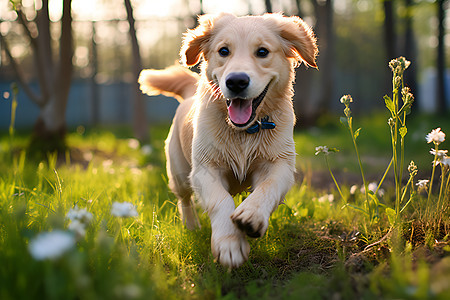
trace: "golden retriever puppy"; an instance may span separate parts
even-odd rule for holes
[[[199,26],[185,34],[181,51],[181,61],[189,67],[202,61],[200,76],[180,66],[174,66],[162,71],[142,70],[139,80],[143,92],[152,95],[160,93],[177,97],[180,101],[166,143],[167,171],[170,187],[179,200],[178,205],[184,223],[189,230],[200,226],[191,202],[193,191],[209,215],[212,230],[211,241],[212,252],[216,260],[226,267],[238,267],[248,259],[250,248],[246,237],[260,237],[266,232],[271,214],[279,205],[294,182],[295,156],[293,129],[295,118],[292,102],[295,67],[302,62],[311,67],[316,67],[315,59],[318,52],[315,37],[310,27],[298,17],[286,17],[280,14],[238,17],[225,13],[217,15],[204,15],[199,18]],[[232,196],[243,191],[251,192],[237,208]]]

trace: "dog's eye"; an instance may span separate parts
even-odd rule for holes
[[[259,48],[256,52],[256,55],[257,57],[264,58],[268,56],[269,52],[269,50],[263,47]]]
[[[223,47],[221,48],[220,48],[218,52],[220,56],[225,57],[229,55],[230,53],[229,49],[227,47]]]

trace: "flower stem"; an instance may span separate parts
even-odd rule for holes
[[[347,202],[334,176],[332,170],[331,172],[331,168],[330,168],[328,160],[327,155],[325,155],[325,159],[328,169],[333,180],[337,188],[342,199],[346,202]]]
[[[432,186],[433,184],[435,171],[437,159],[438,149],[439,147],[437,143],[435,143],[435,152],[436,150],[435,156],[433,162],[432,172],[429,187],[427,202],[426,207],[426,215],[428,218],[429,209],[430,205],[430,201],[432,190]]]
[[[393,162],[393,158],[392,158],[381,179],[379,183],[375,192],[375,194],[377,194],[386,177],[388,172],[389,172],[390,168],[391,167]]]
[[[441,208],[441,202],[443,190],[444,185],[445,181],[445,177],[446,173],[445,167],[442,163],[441,165],[441,182],[439,195],[438,199],[438,203],[437,207],[439,212],[442,213],[442,212],[444,208],[443,205]]]
[[[368,205],[370,222],[372,222],[373,215],[372,211],[372,207],[369,202],[368,189],[368,185],[366,180],[365,177],[363,166],[361,160],[356,142],[355,136],[353,131],[352,122],[352,121],[349,117],[349,128],[348,126],[352,139],[353,143],[357,157],[360,169],[364,187],[365,189],[365,197],[367,205]]]

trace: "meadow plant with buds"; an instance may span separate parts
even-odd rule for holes
[[[340,187],[329,166],[327,157],[330,151],[327,146],[316,147],[316,155],[323,153],[332,178],[341,196],[346,203],[345,207],[351,207],[364,213],[368,218],[370,224],[376,223],[379,219],[380,207],[384,209],[392,228],[400,223],[400,215],[417,196],[421,192],[428,189],[428,200],[426,206],[426,217],[432,218],[428,215],[429,207],[435,204],[430,201],[436,166],[441,165],[441,181],[436,209],[441,218],[448,209],[448,194],[450,186],[449,166],[450,160],[447,155],[447,150],[440,150],[439,146],[445,139],[445,133],[439,128],[432,130],[426,137],[427,143],[433,143],[435,147],[429,152],[434,156],[431,180],[423,179],[414,184],[414,180],[418,172],[416,164],[412,160],[406,169],[408,173],[408,179],[406,184],[402,185],[405,169],[405,137],[408,131],[405,118],[410,114],[412,105],[414,101],[414,97],[409,88],[404,85],[403,74],[410,64],[403,56],[390,61],[389,66],[393,73],[392,88],[392,96],[384,95],[384,102],[390,114],[387,124],[390,130],[392,157],[387,168],[378,184],[368,183],[366,179],[357,144],[357,139],[360,135],[361,127],[355,130],[350,106],[354,99],[349,95],[345,95],[339,100],[345,106],[343,115],[339,121],[347,128],[350,133],[360,168],[363,184],[361,191],[364,195],[364,206],[359,206],[348,203],[348,199],[345,198]],[[395,184],[395,200],[393,208],[379,201],[380,193],[380,188],[392,167]]]

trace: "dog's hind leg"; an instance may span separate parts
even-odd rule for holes
[[[191,202],[191,197],[189,194],[189,197],[179,198],[178,203],[178,209],[180,213],[182,220],[183,224],[185,225],[187,229],[192,230],[196,229],[201,227],[199,221],[195,208],[192,201]]]
[[[172,191],[176,196],[178,200],[177,206],[183,222],[187,229],[192,230],[200,227],[200,225],[196,211],[192,200],[192,190],[189,185],[188,186],[189,181],[188,177],[189,173],[178,173],[176,174],[172,173],[174,168],[170,168],[170,161],[168,160],[167,166],[168,168],[169,186]]]
[[[174,136],[173,132],[174,128],[172,127],[166,142],[166,153],[167,163],[166,168],[169,181],[169,187],[178,199],[177,206],[182,219],[183,224],[189,229],[191,230],[201,227],[193,203],[191,200],[193,192],[190,185],[189,176],[191,169],[190,165],[186,160],[180,147],[179,141],[176,134]]]

